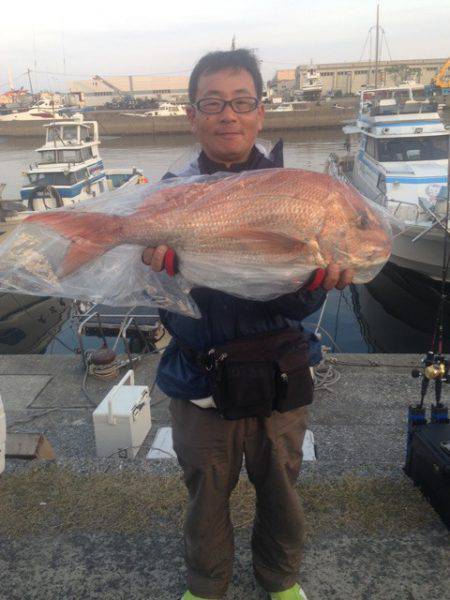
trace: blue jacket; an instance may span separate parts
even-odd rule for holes
[[[199,367],[187,359],[180,349],[178,340],[184,345],[200,351],[204,351],[234,339],[260,333],[294,327],[301,328],[301,320],[316,311],[323,303],[327,293],[321,289],[311,292],[302,290],[284,295],[271,301],[254,301],[233,296],[217,290],[206,288],[193,288],[191,294],[201,313],[201,319],[196,319],[161,310],[160,317],[163,325],[173,338],[162,356],[159,364],[156,382],[159,388],[170,397],[188,400],[200,399],[210,396],[211,392],[208,380]],[[281,139],[267,157],[256,146],[246,163],[231,165],[230,169],[209,160],[203,152],[197,158],[197,164],[191,163],[186,170],[178,175],[211,174],[218,171],[241,172],[239,171],[283,166]],[[173,173],[167,173],[165,178],[174,177]],[[317,356],[317,337],[315,352]]]

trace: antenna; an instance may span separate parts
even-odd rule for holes
[[[33,96],[34,94],[32,84],[31,76],[31,72],[30,68],[27,69],[28,79],[29,77],[30,91]]]
[[[8,66],[8,78],[10,90],[12,90],[14,89],[13,85],[13,81],[11,68],[12,67]]]
[[[62,16],[62,20],[61,39],[62,54],[63,66],[63,72],[65,76],[66,74],[66,58],[65,54],[64,35],[64,19]]]
[[[379,4],[377,4],[377,11],[376,32],[375,53],[375,73],[374,84],[375,88],[377,88],[378,80],[378,74],[379,52]]]
[[[37,64],[36,43],[36,38],[34,25],[33,24],[32,32],[33,50],[33,54],[34,60],[33,64],[35,75],[36,77],[37,69]],[[30,89],[32,96],[33,94],[33,89],[31,81],[30,70],[28,67],[28,74],[30,85]]]

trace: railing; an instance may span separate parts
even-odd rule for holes
[[[434,113],[438,111],[437,103],[428,103],[409,101],[408,102],[389,106],[370,105],[363,106],[361,112],[364,114],[371,116],[396,115],[405,114],[411,114]]]

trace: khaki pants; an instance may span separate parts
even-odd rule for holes
[[[172,418],[174,448],[183,471],[190,498],[188,505],[185,526],[185,556],[188,572],[188,588],[193,594],[206,598],[221,598],[225,593],[231,577],[234,551],[234,537],[230,517],[229,498],[238,481],[244,455],[249,478],[255,487],[257,497],[252,539],[252,550],[254,573],[259,584],[269,593],[289,588],[296,582],[302,554],[304,525],[302,508],[295,486],[302,459],[301,449],[307,423],[307,407],[301,407],[285,413],[274,412],[270,418],[250,418],[233,421],[223,420],[216,410],[198,408],[188,401],[172,399],[170,407]]]

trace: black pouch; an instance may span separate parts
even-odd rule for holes
[[[266,333],[248,338],[239,339],[212,349],[206,354],[200,356],[199,362],[205,368],[210,380],[213,398],[220,413],[225,419],[238,419],[248,417],[269,417],[273,410],[284,412],[311,403],[313,396],[313,384],[309,368],[308,346],[303,333],[293,328],[280,331]]]

